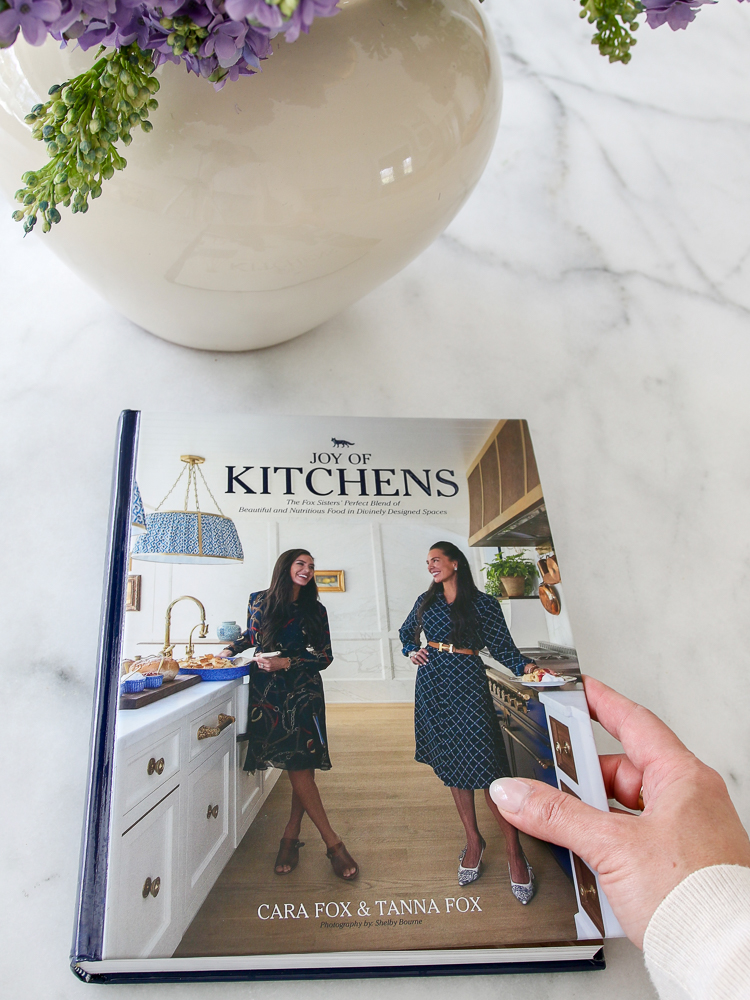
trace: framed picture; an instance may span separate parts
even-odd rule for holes
[[[345,592],[344,570],[316,570],[314,574],[317,586],[320,591],[333,592]]]
[[[141,575],[129,574],[127,579],[126,602],[125,611],[140,611],[141,601]]]

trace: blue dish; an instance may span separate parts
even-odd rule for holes
[[[128,679],[124,680],[121,684],[121,693],[137,693],[144,690],[146,684],[145,679],[141,677],[142,678]]]
[[[240,665],[232,665],[225,668],[180,668],[179,674],[188,674],[199,675],[203,681],[223,681],[238,678],[249,674],[249,668],[248,664]]]
[[[145,688],[156,688],[160,687],[163,681],[163,677],[160,673],[155,675],[149,675],[144,678]]]

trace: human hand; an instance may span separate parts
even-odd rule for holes
[[[257,655],[253,658],[260,669],[267,672],[275,672],[289,669],[292,659],[278,656],[267,656],[264,654],[255,654]]]
[[[234,656],[233,652],[230,649],[226,648],[220,651],[220,652],[216,654],[218,658],[226,658],[228,659]]]
[[[626,935],[640,948],[649,920],[663,899],[689,874],[710,865],[730,864],[750,867],[750,841],[731,802],[721,775],[697,759],[667,726],[651,712],[588,676],[584,681],[591,716],[621,742],[626,753],[600,756],[607,797],[636,810],[642,786],[645,806],[640,816],[617,810],[604,813],[544,783],[525,779],[505,778],[494,781],[490,789],[491,797],[506,820],[523,832],[571,849],[598,872],[600,883]]]
[[[419,665],[427,663],[429,658],[429,654],[425,648],[422,648],[409,654],[409,658],[415,665]]]

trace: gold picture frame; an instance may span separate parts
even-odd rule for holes
[[[345,583],[344,570],[315,570],[314,574],[317,587],[319,591],[332,592],[345,592]]]
[[[141,575],[129,574],[127,580],[126,598],[125,611],[140,611],[141,603]]]

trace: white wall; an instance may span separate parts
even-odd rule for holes
[[[486,550],[468,549],[465,537],[443,524],[435,525],[414,519],[393,521],[364,516],[350,522],[313,517],[301,521],[238,519],[237,524],[245,554],[245,564],[212,566],[151,563],[133,559],[132,571],[142,575],[141,612],[126,612],[124,653],[128,656],[157,652],[163,642],[165,609],[173,599],[189,593],[204,603],[212,639],[220,649],[215,630],[221,621],[234,619],[244,628],[248,593],[267,587],[278,554],[288,548],[303,547],[312,551],[318,569],[344,569],[346,589],[344,593],[323,592],[320,596],[328,611],[335,662],[323,673],[329,701],[411,701],[416,668],[402,655],[398,630],[418,597],[432,582],[426,571],[426,554],[434,541],[449,540],[463,549],[475,570],[476,582],[481,585],[480,567],[490,556]],[[177,603],[172,614],[172,640],[185,641],[200,615],[193,601]]]

